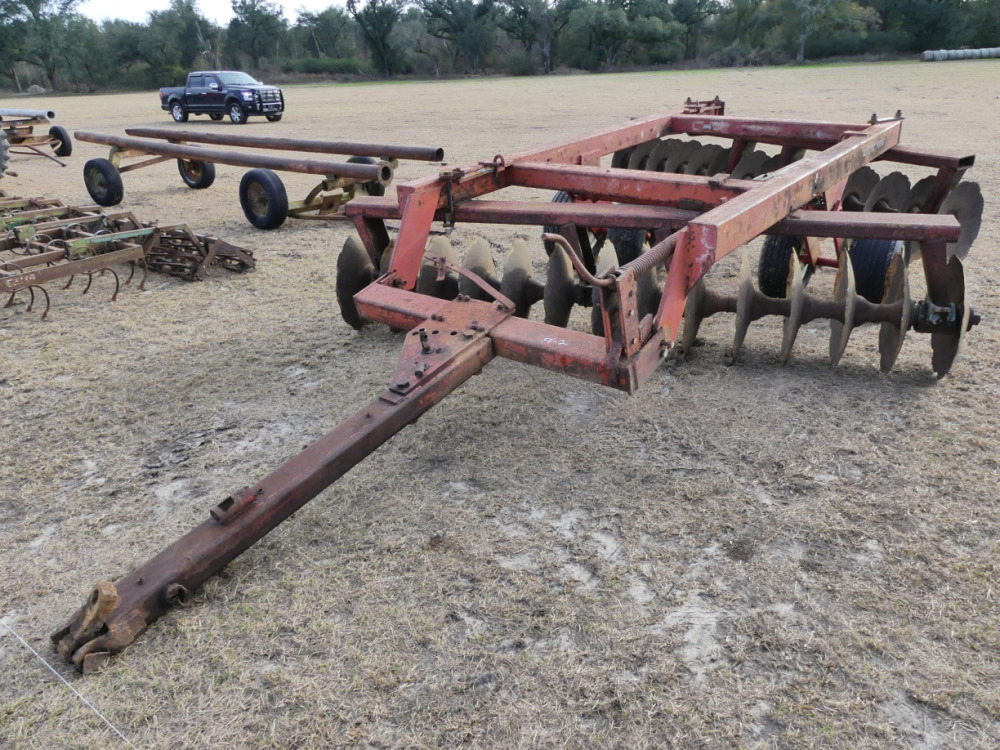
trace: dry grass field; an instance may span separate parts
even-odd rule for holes
[[[451,165],[467,164],[678,107],[686,97],[724,99],[731,115],[860,121],[904,111],[903,143],[974,154],[987,209],[978,240],[967,259],[968,294],[983,317],[946,380],[934,379],[928,337],[911,334],[891,375],[879,374],[876,329],[857,329],[839,368],[826,365],[827,322],[804,326],[790,364],[779,365],[780,324],[770,319],[752,326],[739,364],[729,365],[733,316],[710,318],[692,357],[670,356],[635,397],[499,359],[196,592],[189,610],[171,612],[98,674],[82,678],[54,655],[47,636],[81,605],[96,581],[122,577],[198,523],[227,494],[265,475],[377,395],[390,378],[402,338],[377,325],[356,332],[341,321],[334,295],[335,261],[349,226],[292,220],[274,232],[255,231],[243,218],[236,192],[243,169],[221,165],[213,188],[192,192],[169,163],[126,174],[124,207],[148,221],[179,222],[254,250],[258,269],[242,276],[215,269],[199,284],[152,275],[144,292],[128,286],[112,304],[107,280],[86,294],[52,288],[53,307],[46,322],[20,304],[0,311],[0,644],[0,748],[620,747],[625,748],[1000,748],[1000,506],[1000,296],[997,285],[1000,177],[999,60],[974,61],[290,87],[282,123],[251,120],[242,133],[442,146]],[[154,93],[1,100],[0,107],[54,108],[67,129],[118,133],[133,125],[173,126]],[[107,149],[77,142],[66,169],[44,159],[16,158],[0,190],[88,204],[81,166]],[[519,233],[534,243],[539,276],[545,259],[536,230],[492,227],[485,231],[499,261]],[[708,277],[715,287],[732,287],[740,260],[733,254]],[[435,166],[410,162],[397,169],[397,182],[435,173]],[[16,631],[80,693],[75,695],[7,630]],[[460,256],[480,229],[461,225],[452,236]],[[304,198],[314,179],[291,174],[289,197]],[[225,132],[235,126],[195,117],[191,126]],[[829,271],[813,283],[828,291]]]

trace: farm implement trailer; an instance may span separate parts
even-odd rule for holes
[[[72,155],[72,140],[63,126],[51,125],[45,133],[36,132],[36,127],[47,125],[56,118],[55,112],[50,110],[30,110],[0,109],[0,178],[7,170],[10,154],[38,155],[52,160],[64,167],[67,164],[57,157]],[[53,153],[48,153],[42,146],[49,148]]]
[[[117,583],[99,582],[82,608],[51,637],[59,655],[87,674],[128,645],[174,605],[189,606],[193,591],[368,455],[500,355],[633,393],[679,338],[688,347],[705,315],[735,311],[738,344],[751,321],[767,315],[783,315],[787,350],[804,320],[831,318],[831,354],[838,359],[855,324],[880,323],[881,368],[889,369],[908,330],[931,333],[935,371],[942,377],[951,366],[964,333],[977,319],[966,302],[961,260],[978,226],[975,197],[948,202],[972,158],[941,155],[899,146],[900,118],[859,125],[730,118],[719,101],[689,102],[682,113],[648,118],[511,157],[502,157],[398,186],[398,199],[361,198],[347,206],[361,237],[348,239],[338,260],[337,292],[346,321],[358,326],[368,319],[407,331],[390,385],[377,398],[261,481],[233,492],[210,510],[208,519]],[[454,261],[448,237],[429,237],[435,219],[450,227],[460,222],[544,225],[550,256],[546,282],[533,279],[529,248],[517,241],[499,279],[488,245],[473,241],[461,266]],[[778,297],[756,291],[745,259],[738,294],[731,298],[704,288],[703,277],[718,260],[763,233],[775,238],[768,253],[784,259],[787,284]],[[922,210],[907,213],[892,204],[899,198],[864,169],[878,159],[928,167],[935,173],[917,188]],[[479,199],[511,185],[565,191],[552,203]],[[834,300],[820,299],[805,292],[806,267],[837,266]],[[920,256],[928,297],[917,304],[909,297],[906,261]],[[590,305],[595,334],[564,327],[574,304]],[[689,142],[694,135],[724,140],[710,158]],[[856,293],[855,273],[880,289],[876,302]],[[816,237],[836,237],[837,258],[822,258]],[[533,302],[544,302],[546,322],[527,318]],[[754,156],[756,143],[779,147],[776,155]],[[390,242],[385,219],[401,220],[396,240]],[[667,270],[664,288],[652,282],[659,266]],[[722,166],[710,174],[697,174],[714,158]],[[852,260],[845,239],[865,251]],[[768,172],[745,179],[777,155]],[[692,160],[670,156],[679,147],[691,152]],[[670,158],[682,172],[659,171]],[[646,168],[658,148],[666,157]],[[608,237],[615,245],[615,258],[607,251]],[[609,154],[615,167],[599,166]]]
[[[5,307],[12,307],[19,292],[30,295],[25,312],[32,312],[37,291],[46,301],[42,319],[48,317],[50,298],[44,284],[66,278],[64,289],[69,289],[76,276],[86,276],[84,295],[90,290],[95,273],[109,273],[114,279],[113,302],[122,284],[113,266],[128,263],[131,270],[124,284],[131,283],[138,262],[144,270],[139,289],[144,288],[146,272],[152,270],[190,280],[202,278],[208,265],[216,264],[237,272],[254,267],[253,254],[215,238],[195,234],[185,225],[161,226],[141,223],[131,212],[106,213],[98,206],[67,206],[53,199],[8,197],[0,191],[0,293],[9,294]]]
[[[176,159],[181,178],[191,189],[204,189],[215,183],[215,163],[252,168],[242,178],[239,191],[241,206],[249,222],[259,229],[275,229],[289,217],[319,219],[342,219],[344,205],[358,193],[381,196],[391,181],[399,158],[440,162],[444,156],[443,149],[400,145],[292,139],[155,128],[132,128],[123,136],[84,132],[74,133],[78,140],[111,146],[109,158],[89,160],[84,168],[84,181],[91,196],[99,205],[110,206],[120,203],[124,195],[121,173]],[[283,183],[274,170],[320,175],[325,178],[302,200],[289,202]],[[342,162],[263,154],[242,150],[225,150],[190,144],[330,155],[341,154],[350,156],[346,162]],[[123,160],[146,156],[154,158],[122,165]]]

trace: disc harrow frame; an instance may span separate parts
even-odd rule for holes
[[[0,109],[0,137],[6,140],[6,146],[0,145],[9,154],[42,156],[64,167],[68,165],[58,157],[72,155],[72,142],[67,131],[60,126],[50,124],[56,117],[56,112],[49,110],[32,110]],[[6,169],[6,153],[0,155],[0,178]],[[49,128],[44,132],[35,131],[38,126]],[[43,146],[48,148],[52,153],[43,150]]]
[[[951,156],[900,146],[901,118],[848,124],[726,117],[722,101],[689,102],[681,113],[645,118],[569,141],[456,169],[398,186],[396,198],[358,198],[345,207],[361,237],[348,240],[338,262],[337,294],[347,322],[377,321],[407,332],[390,386],[366,406],[262,480],[237,490],[210,509],[205,521],[115,584],[99,581],[82,608],[50,636],[59,655],[85,673],[96,670],[175,605],[189,606],[194,590],[372,452],[499,355],[633,393],[648,378],[678,338],[686,307],[690,341],[702,317],[718,312],[736,312],[739,332],[765,313],[785,316],[787,350],[800,323],[818,316],[832,317],[838,357],[854,323],[880,323],[886,338],[883,352],[897,349],[908,329],[932,333],[937,374],[946,373],[974,316],[966,302],[961,259],[948,256],[947,243],[957,241],[962,227],[951,214],[850,212],[838,210],[850,176],[876,159],[925,166],[936,170],[924,205],[935,211],[973,161],[972,156]],[[716,262],[764,232],[813,238],[836,237],[838,257],[825,263],[840,268],[835,301],[819,301],[804,293],[802,258],[792,256],[787,298],[767,299],[755,291],[745,260],[737,298],[708,294],[700,282]],[[734,180],[727,174],[674,174],[600,166],[601,158],[613,154],[613,163],[628,164],[628,149],[678,135],[729,139],[728,155],[714,157],[730,171],[760,142],[780,147],[773,173],[753,180]],[[446,237],[429,238],[434,220],[448,228],[467,222],[560,227],[543,238],[552,243],[551,266],[562,268],[556,284],[531,279],[529,248],[517,241],[500,279],[487,249],[474,245],[464,267],[455,262]],[[910,301],[902,260],[894,259],[882,302],[858,302],[851,267],[839,241],[847,238],[882,238],[919,243],[928,296],[921,304]],[[653,237],[652,248],[617,268],[583,251],[590,227],[644,230]],[[527,318],[531,305],[551,293],[563,301],[590,300],[603,334],[595,335]],[[512,185],[562,191],[580,200],[554,203],[481,199]],[[651,311],[641,307],[643,277],[659,267],[666,268],[666,284]],[[803,242],[804,259],[817,264],[817,242]],[[568,293],[562,282],[573,269],[580,278]],[[392,243],[385,221],[400,220],[398,234]],[[804,149],[815,153],[796,160]]]

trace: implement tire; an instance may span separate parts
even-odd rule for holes
[[[204,162],[191,160],[177,159],[178,170],[183,181],[187,186],[193,189],[202,189],[207,188],[213,184],[216,176],[215,164],[210,162]]]
[[[123,200],[124,190],[121,176],[117,168],[108,159],[98,158],[89,160],[84,166],[83,173],[85,185],[92,199],[99,205],[107,207],[117,205]]]
[[[279,227],[287,219],[288,207],[287,193],[281,180],[273,171],[266,169],[252,169],[243,176],[239,189],[240,203],[246,217],[252,225],[260,229],[270,230]]]
[[[66,157],[72,155],[73,147],[71,137],[64,127],[56,125],[50,128],[49,134],[53,141],[52,147],[55,155],[59,157]]]
[[[758,264],[758,285],[762,294],[772,298],[785,298],[790,260],[793,253],[797,254],[802,246],[803,238],[794,236],[766,235]],[[807,274],[813,267],[808,266]]]

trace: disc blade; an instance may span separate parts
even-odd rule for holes
[[[948,251],[949,257],[953,255],[964,260],[977,236],[980,229],[984,204],[982,193],[978,184],[971,182],[962,182],[947,196],[939,211],[940,215],[949,213],[956,217],[961,226],[960,234],[957,242],[948,244]]]
[[[748,252],[744,248],[741,266],[739,290],[737,298],[736,327],[732,352],[732,360],[734,364],[738,357],[751,321],[752,309],[754,298],[756,291],[753,285],[750,263]]]
[[[763,168],[770,156],[763,151],[755,150],[748,154],[745,154],[738,164],[735,166],[731,175],[733,179],[752,179],[763,173]]]
[[[682,172],[684,166],[688,160],[703,145],[698,141],[693,140],[684,142],[672,150],[669,156],[662,166],[662,171],[668,173],[675,173]]]
[[[878,173],[870,167],[866,166],[855,171],[848,179],[842,197],[842,202],[845,210],[861,210],[872,191],[879,181]]]
[[[783,324],[783,337],[780,357],[782,363],[787,363],[799,329],[801,325],[802,315],[806,295],[805,290],[803,265],[794,252],[789,259],[789,275],[786,290],[786,297],[789,301],[789,313]]]
[[[908,177],[900,172],[893,172],[879,181],[869,195],[865,203],[865,211],[883,212],[892,211],[898,212],[902,211],[910,191],[910,182]]]
[[[900,304],[900,314],[898,323],[884,322],[880,325],[879,337],[880,369],[884,374],[890,372],[900,352],[907,332],[911,324],[913,306],[908,284],[908,269],[902,254],[896,254],[890,265],[883,304]]]
[[[722,146],[717,144],[709,144],[702,147],[690,155],[684,167],[684,174],[693,175],[707,175],[709,166],[722,150]]]
[[[592,291],[591,326],[592,334],[603,337],[604,333],[603,311],[601,306],[599,289],[595,288]],[[595,262],[596,276],[600,277],[608,271],[618,266],[615,249],[606,245],[599,252]]]
[[[496,268],[492,255],[489,244],[485,239],[480,237],[475,240],[467,251],[463,263],[463,267],[488,282],[495,280]],[[459,280],[459,292],[473,299],[487,301],[491,299],[488,293],[468,278],[461,276]]]
[[[504,263],[501,281],[501,293],[515,303],[515,316],[524,318],[528,316],[531,305],[527,297],[527,288],[532,277],[531,254],[529,246],[524,240],[519,238],[514,241],[512,249]]]
[[[545,313],[544,319],[547,324],[563,327],[567,327],[572,309],[574,284],[572,266],[568,256],[562,247],[556,247],[549,259],[544,296],[543,300]]]
[[[352,298],[374,280],[374,265],[359,239],[350,235],[345,242],[342,250],[337,259],[336,294],[343,319],[353,328],[360,329],[365,322],[361,317]]]
[[[854,326],[854,316],[857,297],[853,267],[850,259],[846,253],[841,253],[837,276],[835,282],[835,300],[844,302],[844,321],[839,321],[835,319],[831,320],[831,333],[829,346],[830,360],[831,367],[837,366],[845,350]]]
[[[948,274],[949,302],[960,305],[962,309],[962,318],[960,322],[959,329],[956,333],[935,333],[931,335],[932,358],[932,367],[938,378],[943,378],[950,370],[956,357],[960,350],[968,324],[971,310],[969,305],[965,304],[965,284],[963,267],[960,259],[955,255],[948,263]]]
[[[663,172],[663,165],[669,157],[673,149],[681,145],[683,141],[677,138],[668,138],[660,141],[653,149],[648,156],[644,168],[646,171]]]
[[[682,350],[685,354],[689,353],[696,341],[697,334],[704,316],[704,302],[706,291],[704,278],[701,278],[689,294],[685,304],[681,344]]]

